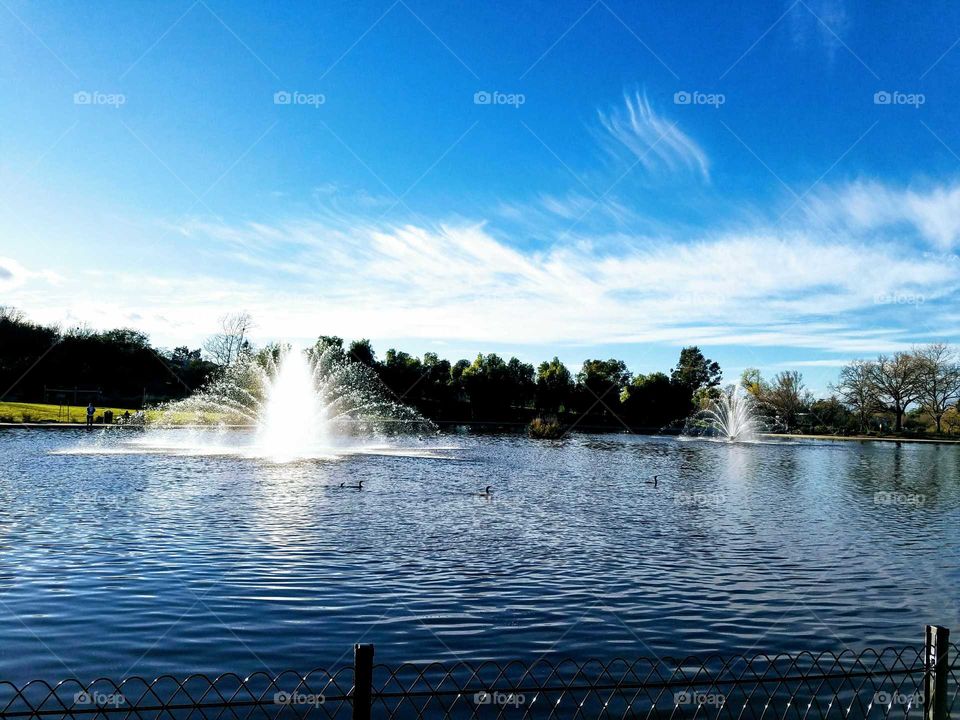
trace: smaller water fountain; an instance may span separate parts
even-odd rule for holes
[[[758,440],[758,433],[764,430],[754,397],[739,387],[730,386],[705,409],[697,412],[687,420],[682,435],[690,437],[700,437],[723,440],[730,442],[749,442]]]

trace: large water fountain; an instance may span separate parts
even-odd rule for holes
[[[744,442],[757,441],[759,433],[763,430],[759,412],[754,397],[739,387],[731,386],[721,393],[719,397],[711,402],[708,407],[692,415],[687,421],[683,432],[683,436],[701,437],[724,440],[731,442]]]
[[[244,454],[283,460],[307,457],[322,457],[387,436],[424,434],[436,430],[431,422],[395,397],[371,368],[352,360],[337,345],[321,344],[307,352],[278,347],[268,348],[233,365],[207,387],[188,398],[165,405],[146,427],[148,431],[138,444],[155,446],[159,440],[173,442],[178,446],[203,447],[220,453],[229,448]],[[224,430],[238,427],[249,429],[253,433],[227,434]],[[185,425],[196,430],[192,435],[182,432]]]

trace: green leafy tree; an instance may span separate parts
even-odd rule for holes
[[[721,381],[722,373],[719,364],[706,358],[697,346],[682,348],[677,366],[671,372],[671,379],[675,382],[685,386],[690,389],[691,393],[695,393],[700,390],[718,387]]]
[[[449,361],[441,358],[435,353],[429,352],[424,354],[421,364],[422,372],[422,378],[413,389],[416,394],[418,408],[428,416],[439,419],[450,417],[457,400],[457,387],[451,380],[451,365]]]
[[[145,333],[127,328],[108,330],[100,334],[101,341],[105,343],[120,346],[137,349],[141,349],[149,347],[149,338]]]
[[[217,366],[213,363],[203,359],[199,348],[192,350],[185,346],[178,346],[165,357],[174,373],[179,377],[184,388],[195,390],[201,387],[214,376]]]
[[[550,362],[544,361],[537,367],[536,392],[536,407],[541,410],[555,413],[569,407],[572,399],[574,387],[573,378],[568,368],[555,356]]]
[[[461,375],[462,386],[468,397],[473,415],[478,419],[492,419],[506,415],[511,400],[505,396],[508,370],[506,362],[497,354],[478,354],[474,361],[464,369]]]
[[[515,357],[511,357],[507,364],[507,376],[508,386],[506,391],[510,393],[512,406],[526,407],[533,403],[535,387],[535,371],[532,364],[524,363]]]
[[[424,372],[422,363],[418,358],[408,353],[391,348],[386,352],[384,360],[379,366],[380,377],[399,399],[404,400],[411,396],[417,397],[416,387],[423,380]]]
[[[462,380],[463,373],[471,364],[469,360],[461,359],[451,366],[450,374],[451,382],[459,386]]]
[[[757,400],[762,400],[766,392],[769,392],[769,386],[763,378],[760,370],[756,368],[745,368],[741,375],[740,382],[740,386]]]
[[[348,354],[351,359],[374,369],[377,364],[375,353],[369,339],[360,339],[352,342],[348,349]]]
[[[811,430],[817,433],[831,433],[844,432],[855,427],[857,419],[835,395],[831,397],[814,401],[810,406]]]
[[[320,335],[315,343],[315,347],[319,348],[328,346],[340,349],[343,349],[344,339],[337,336],[332,336]]]
[[[471,410],[476,418],[492,420],[515,420],[518,416],[518,409],[526,406],[533,396],[534,382],[534,367],[515,358],[505,361],[497,354],[479,355],[469,366],[463,369],[461,376],[462,387],[469,399]]]
[[[276,364],[280,362],[283,353],[291,350],[289,345],[272,342],[256,351],[253,356],[257,363],[262,367],[266,367],[271,364]]]
[[[189,363],[201,360],[201,350],[197,349],[192,351],[186,346],[178,346],[171,351],[168,357],[170,364],[181,368],[186,367]]]
[[[580,412],[595,413],[605,417],[612,412],[616,413],[622,392],[630,382],[632,377],[624,361],[611,358],[607,360],[591,359],[585,360],[581,369],[576,375],[578,402]]]
[[[451,368],[449,361],[442,359],[435,353],[431,352],[426,352],[423,357],[422,364],[424,368],[429,370],[430,372],[439,376],[442,375],[445,381],[448,378]]]
[[[660,428],[680,422],[689,414],[690,394],[688,388],[672,381],[670,377],[660,371],[645,375],[637,375],[625,389],[622,396],[623,410],[631,425],[652,428]]]

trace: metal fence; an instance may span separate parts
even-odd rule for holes
[[[353,665],[335,671],[315,670],[304,675],[288,671],[275,677],[262,672],[243,678],[231,673],[212,678],[199,674],[181,680],[167,675],[150,681],[135,677],[116,682],[100,679],[88,684],[72,679],[53,685],[38,680],[20,686],[0,681],[0,718],[141,718],[145,720],[216,718],[463,718],[717,718],[743,720],[837,718],[917,718],[945,720],[960,709],[958,648],[950,645],[946,628],[927,627],[923,646],[836,653],[810,653],[700,658],[591,661],[427,664],[392,667],[373,664],[373,645],[356,645]]]

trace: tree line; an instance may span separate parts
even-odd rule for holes
[[[575,374],[557,357],[535,365],[492,353],[452,362],[429,352],[420,357],[391,347],[379,358],[369,340],[361,339],[346,343],[339,337],[321,336],[316,343],[336,346],[348,360],[370,366],[397,400],[415,408],[436,421],[527,422],[537,416],[552,415],[569,424],[658,429],[681,422],[720,385],[721,369],[696,347],[683,348],[672,370],[647,374],[632,374],[623,360],[587,358]],[[256,351],[249,337],[254,322],[246,312],[222,317],[220,329],[199,348],[178,347],[171,350],[153,347],[144,333],[126,328],[97,332],[82,327],[65,329],[33,323],[13,308],[0,308],[0,389],[11,388],[2,399],[29,402],[73,402],[76,390],[79,401],[130,407],[184,397],[204,386],[231,365],[253,357]]]
[[[756,368],[745,369],[740,380],[741,387],[752,396],[760,410],[769,414],[774,430],[849,434],[870,432],[921,433],[931,429],[941,435],[945,427],[952,432],[960,429],[960,415],[957,404],[960,399],[960,357],[955,349],[945,343],[935,343],[892,354],[880,354],[873,360],[857,359],[842,367],[837,382],[831,385],[832,396],[815,400],[804,384],[802,374],[795,371],[782,371],[767,382]]]
[[[347,343],[340,337],[320,336],[316,343],[335,347],[349,360],[370,366],[395,398],[437,421],[527,422],[536,417],[553,416],[566,425],[622,427],[652,430],[681,427],[685,419],[733,386],[721,387],[722,369],[696,346],[682,348],[675,366],[667,371],[633,375],[621,359],[587,358],[575,373],[556,357],[536,365],[490,353],[451,362],[431,352],[418,356],[391,347],[380,357],[366,338]],[[201,348],[154,348],[145,333],[125,328],[96,332],[83,327],[66,329],[33,323],[16,309],[0,307],[0,391],[9,388],[0,399],[28,402],[69,402],[96,399],[97,403],[133,408],[186,396],[201,388],[230,366],[256,354],[250,340],[253,319],[245,313],[227,315]],[[896,432],[960,431],[960,357],[955,349],[940,342],[868,360],[856,360],[843,367],[829,397],[815,399],[798,371],[783,371],[766,380],[757,368],[744,370],[738,385],[751,395],[774,431],[848,434],[892,430]]]
[[[935,343],[890,355],[881,354],[874,360],[857,360],[843,367],[834,389],[855,415],[858,427],[861,431],[866,430],[872,417],[879,413],[892,413],[895,433],[904,430],[904,418],[917,419],[924,416],[932,422],[938,434],[942,433],[945,419],[950,423],[952,429],[958,425],[957,402],[960,397],[960,358],[952,347],[943,343]]]
[[[438,421],[528,422],[536,416],[550,415],[567,424],[576,422],[582,425],[658,429],[672,425],[680,425],[708,394],[715,392],[722,378],[719,364],[706,358],[698,347],[682,348],[676,365],[668,373],[632,374],[623,360],[587,358],[575,374],[556,356],[535,366],[514,357],[506,359],[494,353],[477,355],[473,360],[463,359],[452,362],[429,351],[420,357],[392,348],[379,359],[368,339],[360,339],[346,344],[340,337],[321,337],[317,342],[343,349],[346,357],[371,367],[397,399],[416,408],[426,416]]]
[[[14,308],[0,307],[0,401],[43,402],[58,404],[85,404],[91,400],[99,404],[135,408],[154,402],[185,397],[204,384],[219,367],[217,363],[203,358],[201,350],[182,347],[166,350],[153,348],[144,333],[126,328],[96,332],[84,327],[65,328],[36,324]]]

